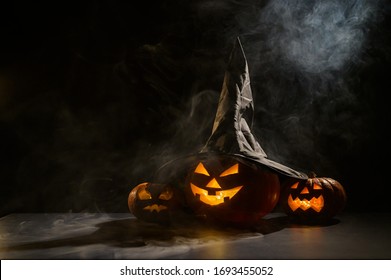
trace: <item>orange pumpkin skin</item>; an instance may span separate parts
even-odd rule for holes
[[[278,176],[267,168],[251,162],[242,158],[226,155],[214,155],[201,158],[195,162],[188,175],[185,185],[185,193],[187,202],[189,206],[194,212],[197,217],[212,223],[246,227],[254,225],[265,215],[271,212],[277,204],[280,193],[280,184]]]
[[[307,224],[316,224],[327,223],[332,218],[343,210],[346,204],[346,193],[342,185],[337,181],[331,178],[323,177],[310,177],[309,179],[293,182],[291,180],[290,184],[286,186],[281,197],[282,206],[286,214],[295,222]]]
[[[131,190],[128,196],[128,207],[131,213],[137,218],[144,221],[149,222],[163,224],[169,224],[174,220],[176,215],[182,211],[183,195],[176,189],[170,185],[145,182],[138,185]]]

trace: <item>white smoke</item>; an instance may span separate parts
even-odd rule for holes
[[[296,71],[302,71],[312,73],[321,73],[325,71],[339,71],[353,62],[360,60],[360,55],[363,50],[371,24],[378,19],[378,1],[370,1],[348,0],[343,1],[331,0],[320,1],[277,0],[269,2],[267,6],[261,10],[259,17],[259,29],[254,32],[265,32],[268,48],[285,64],[294,67]]]
[[[344,0],[345,1],[329,0],[316,1],[308,0],[274,0],[265,2],[264,6],[254,4],[241,10],[240,15],[236,18],[242,30],[243,44],[249,63],[256,113],[254,130],[269,157],[280,162],[310,169],[321,169],[324,173],[333,172],[337,147],[348,149],[359,147],[365,140],[362,136],[362,131],[367,129],[370,112],[366,111],[366,102],[361,99],[356,87],[360,83],[359,70],[368,64],[368,51],[372,46],[373,33],[382,19],[382,1]]]

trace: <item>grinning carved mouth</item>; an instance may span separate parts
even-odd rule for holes
[[[156,211],[157,213],[163,210],[167,210],[167,207],[163,205],[153,204],[154,205],[150,205],[143,208],[145,210],[147,210],[151,212]]]
[[[200,200],[201,201],[206,204],[213,206],[218,205],[224,203],[226,199],[230,199],[236,195],[243,186],[239,186],[231,189],[215,191],[213,195],[209,194],[208,190],[202,189],[198,187],[193,184],[189,184],[191,185],[191,189],[194,195],[194,196],[198,196]]]
[[[324,206],[324,199],[322,195],[321,195],[317,198],[314,197],[309,200],[307,199],[300,200],[298,197],[294,199],[293,200],[292,195],[289,195],[288,200],[288,204],[292,210],[292,211],[296,211],[299,208],[305,211],[306,210],[310,208],[311,208],[317,212],[320,212]]]

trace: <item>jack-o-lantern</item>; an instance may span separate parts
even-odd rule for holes
[[[173,216],[180,212],[182,205],[182,198],[178,191],[169,185],[163,184],[150,183],[146,182],[147,183],[142,183],[133,188],[128,197],[128,205],[129,209],[138,219],[150,222],[166,224],[170,223],[173,218]]]
[[[282,205],[287,215],[296,222],[307,223],[322,223],[328,221],[337,214],[342,211],[346,203],[346,194],[344,189],[340,183],[332,178],[316,177],[313,173],[308,179],[299,181],[293,182],[286,186],[282,196]]]
[[[253,224],[265,215],[272,211],[278,201],[280,190],[279,178],[276,174],[266,168],[239,157],[224,155],[209,155],[197,161],[189,174],[187,179],[185,192],[188,203],[197,216],[210,220],[227,224],[248,226]]]

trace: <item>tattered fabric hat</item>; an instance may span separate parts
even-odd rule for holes
[[[266,167],[280,175],[286,176],[297,179],[306,179],[309,177],[304,173],[300,172],[269,159],[259,143],[252,133],[251,128],[253,121],[254,107],[247,61],[239,38],[238,37],[231,52],[224,79],[212,131],[206,143],[200,151],[190,155],[185,155],[170,161],[161,166],[155,175],[155,180],[164,182],[168,178],[182,178],[182,173],[187,173],[190,166],[201,159],[206,159],[217,154],[226,155],[246,160],[258,165]]]
[[[251,128],[253,122],[254,106],[247,61],[239,37],[237,39],[230,56],[224,79],[213,127],[212,132],[205,145],[199,153],[220,153],[242,157],[270,168],[286,176],[302,179],[306,179],[308,175],[271,160],[267,158],[267,155],[252,133]]]

